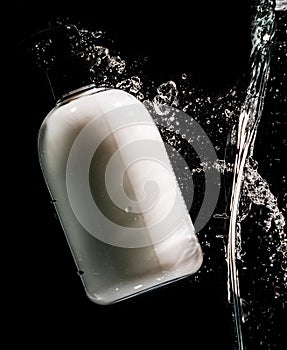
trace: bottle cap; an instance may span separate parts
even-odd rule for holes
[[[28,39],[29,43],[28,46],[33,60],[40,68],[45,70],[48,78],[51,89],[55,99],[58,100],[70,92],[91,84],[93,83],[90,71],[90,63],[84,56],[81,47],[81,40],[80,33],[75,25],[63,25],[59,26],[50,27],[35,34],[32,37]]]

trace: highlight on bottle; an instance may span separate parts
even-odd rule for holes
[[[177,152],[173,152],[176,156],[176,166],[181,173],[188,173],[190,181],[188,196],[184,196],[179,187],[168,154],[172,146],[166,143],[163,149],[159,132],[155,132],[154,123],[149,123],[143,116],[142,106],[137,104],[131,104],[116,108],[106,112],[106,120],[104,124],[102,119],[95,116],[78,134],[70,150],[66,168],[66,183],[68,196],[71,207],[77,219],[87,232],[101,241],[117,247],[138,248],[155,244],[174,234],[184,223],[192,205],[194,186],[189,168],[184,158]],[[153,103],[148,103],[146,113],[150,113],[158,128],[169,128],[168,120],[175,114],[178,121],[176,133],[186,139],[202,163],[213,165],[217,159],[217,155],[210,139],[200,125],[190,116],[174,107],[164,106],[165,112],[165,118]],[[205,191],[200,210],[194,223],[195,232],[199,232],[211,218],[219,196],[220,186],[220,173],[212,166],[206,166],[204,170],[205,182]],[[105,166],[97,164],[97,159],[101,159]],[[98,152],[106,156],[97,157]],[[187,210],[178,210],[184,206]],[[148,228],[149,235],[144,234]],[[114,143],[115,147],[110,146]],[[101,133],[99,138],[99,129]]]

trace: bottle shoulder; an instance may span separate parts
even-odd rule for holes
[[[142,109],[146,111],[144,105],[132,95],[120,89],[99,89],[93,88],[78,95],[59,102],[47,115],[43,121],[39,131],[39,136],[45,133],[49,130],[53,133],[58,133],[60,128],[68,130],[81,128],[94,118],[102,116],[111,111],[126,106],[133,105],[142,106]]]
[[[95,88],[87,91],[76,96],[72,96],[56,104],[54,108],[50,111],[46,117],[46,119],[56,114],[67,113],[73,113],[77,110],[81,111],[84,113],[91,109],[95,112],[100,109],[104,112],[123,106],[134,104],[142,104],[136,97],[123,90],[117,89],[99,89]]]

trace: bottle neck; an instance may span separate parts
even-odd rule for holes
[[[88,95],[99,92],[107,89],[105,88],[98,88],[94,85],[96,84],[91,84],[84,86],[64,94],[56,103],[57,106],[68,103],[69,102],[81,96]]]

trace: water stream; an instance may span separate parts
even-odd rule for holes
[[[257,13],[253,22],[252,39],[252,50],[250,59],[251,79],[247,90],[246,97],[240,112],[237,130],[237,134],[236,155],[234,165],[234,170],[231,199],[230,204],[230,217],[227,252],[228,280],[228,292],[229,302],[233,303],[234,315],[238,346],[238,350],[244,350],[242,330],[242,320],[243,316],[242,305],[240,295],[240,283],[238,270],[236,265],[237,259],[237,251],[242,248],[237,243],[242,241],[240,237],[241,231],[239,209],[243,180],[246,174],[246,169],[248,158],[252,156],[258,125],[260,121],[269,73],[270,61],[270,43],[274,34],[274,20],[273,1],[266,0],[262,0],[258,6]]]

